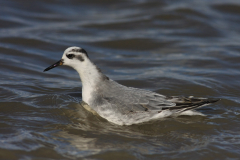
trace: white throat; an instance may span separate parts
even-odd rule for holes
[[[72,67],[79,73],[82,84],[82,100],[88,104],[89,104],[90,101],[92,96],[92,93],[96,92],[97,88],[97,86],[103,75],[102,74],[99,70],[90,60],[86,59],[85,60],[83,65],[79,65]]]

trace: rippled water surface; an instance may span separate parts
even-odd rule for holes
[[[105,0],[101,1],[95,0],[91,1],[37,0],[33,1],[21,0],[12,0],[6,1],[0,0],[0,15],[0,159],[120,159],[235,159],[240,159],[240,99],[240,4],[240,0],[188,0],[182,1],[174,0],[170,1],[138,0],[127,1],[117,0],[113,1]],[[63,66],[44,73],[44,69],[60,59],[64,50],[70,46],[79,46],[87,50],[91,60],[101,68],[103,72],[113,79],[124,85],[150,90],[167,95],[178,95],[222,98],[220,102],[198,109],[207,116],[182,116],[175,118],[168,118],[132,126],[121,126],[115,125],[86,111],[80,104],[81,100],[81,84],[77,72],[70,68]]]

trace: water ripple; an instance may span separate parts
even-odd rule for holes
[[[197,159],[220,159],[239,158],[239,125],[240,120],[239,99],[239,70],[240,50],[239,25],[240,3],[234,0],[206,1],[195,0],[173,1],[138,1],[134,0],[128,1],[78,1],[74,0],[69,1],[13,1],[1,1],[0,20],[0,119],[0,145],[1,159],[74,159],[78,158],[95,159],[108,159],[112,157],[122,159]],[[85,110],[81,105],[81,85],[77,72],[67,67],[59,67],[43,74],[44,69],[60,59],[64,50],[70,46],[80,46],[86,49],[91,59],[111,78],[125,85],[154,91],[167,95],[178,95],[206,97],[217,97],[222,99],[219,103],[200,109],[206,116],[183,116],[175,118],[168,118],[132,126],[118,126],[110,123],[104,119],[93,115]]]

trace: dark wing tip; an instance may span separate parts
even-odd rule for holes
[[[194,109],[204,106],[204,105],[214,103],[222,99],[212,98],[207,98],[207,99],[191,97],[192,98],[186,98],[186,97],[182,99],[179,99],[180,101],[178,102],[174,102],[176,103],[176,106],[170,107],[163,107],[162,110],[167,110],[165,109],[174,110],[179,110],[181,112]],[[183,100],[185,101],[181,101],[181,100]]]
[[[222,99],[214,98],[209,98],[205,100],[205,102],[210,103],[214,103],[221,100]]]

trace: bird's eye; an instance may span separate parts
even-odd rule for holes
[[[70,59],[74,58],[75,55],[73,54],[67,54],[69,55],[65,55]]]

